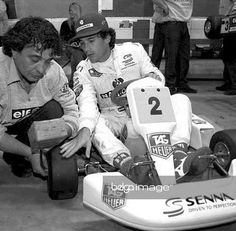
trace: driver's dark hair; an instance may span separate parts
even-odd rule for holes
[[[61,44],[59,34],[58,32],[52,23],[45,19],[40,17],[29,16],[21,19],[3,35],[2,41],[3,53],[8,56],[12,58],[12,50],[19,52],[23,50],[26,45],[33,46],[37,48],[40,47],[41,51],[48,49],[52,49],[53,55],[57,56],[61,54]]]
[[[105,29],[99,32],[98,35],[99,36],[103,39],[104,39],[108,36],[106,35],[110,35],[111,37],[111,39],[109,43],[109,47],[112,49],[114,48],[116,40],[116,33],[114,29],[112,28],[107,28],[109,29]]]

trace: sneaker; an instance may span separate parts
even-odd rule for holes
[[[218,86],[214,89],[221,91],[226,91],[230,90],[230,85],[225,83],[226,84],[220,85],[222,86]]]
[[[233,90],[228,90],[224,92],[224,95],[236,95],[236,89],[231,89]]]
[[[178,92],[181,93],[197,93],[197,90],[190,87],[191,86],[186,85],[184,86],[182,86],[178,87]]]
[[[175,169],[176,181],[179,183],[188,179],[189,179],[189,176],[194,177],[202,174],[209,167],[211,160],[208,158],[201,158],[201,156],[204,156],[209,155],[213,152],[207,147],[202,147],[204,148],[200,148],[195,151],[191,152],[186,152],[182,149],[180,148],[175,149],[173,154],[174,156],[174,165]]]
[[[153,161],[146,156],[134,156],[133,158],[131,157],[124,161],[120,167],[120,173],[127,177],[128,178],[133,182],[136,184],[141,185],[149,185],[147,186],[154,185],[160,185],[161,183]]]
[[[3,153],[3,159],[10,167],[13,174],[18,177],[25,178],[32,176],[33,172],[32,167],[30,162],[28,161],[22,156],[10,153],[5,153],[7,152]]]
[[[169,87],[170,94],[172,95],[177,93],[178,91],[177,87]]]

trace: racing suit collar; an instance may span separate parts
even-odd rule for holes
[[[118,77],[122,75],[122,74],[119,63],[119,56],[117,52],[117,45],[115,45],[115,46],[111,51],[111,53],[108,59],[108,60],[112,59],[113,61],[115,72],[116,73]],[[91,68],[95,68],[96,70],[97,65],[93,63],[92,64],[88,58],[89,67],[90,66]],[[106,60],[105,62],[107,62]],[[98,69],[97,71],[99,71]]]
[[[10,67],[9,71],[9,75],[8,82],[7,81],[8,85],[9,85],[15,82],[20,82],[20,78],[17,71],[15,64],[13,59],[11,59]]]

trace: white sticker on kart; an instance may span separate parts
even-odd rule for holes
[[[155,88],[151,87],[153,88],[137,88],[133,89],[133,93],[135,100],[138,118],[140,124],[151,123],[173,122],[175,122],[175,119],[172,105],[170,97],[170,95],[167,88]]]

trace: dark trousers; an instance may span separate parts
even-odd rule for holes
[[[30,115],[16,122],[14,125],[7,127],[7,133],[11,135],[16,135],[16,139],[29,146],[29,141],[27,132],[33,122],[36,121],[48,120],[62,117],[63,113],[64,114],[63,110],[61,106],[58,102],[54,100],[51,100]],[[22,176],[24,171],[27,169],[31,168],[31,164],[25,158],[25,157],[18,155],[15,153],[8,153],[4,152],[3,154],[3,158],[6,163],[10,165],[11,165],[12,171],[14,174],[20,177]]]
[[[165,67],[165,71],[166,85],[169,87],[183,87],[187,85],[187,81],[186,77],[188,73],[189,68],[190,50],[190,37],[188,29],[186,22],[165,22],[163,30],[165,34],[165,56],[166,60]]]
[[[232,90],[236,90],[236,57],[235,59],[229,60],[225,60],[224,62],[224,66],[223,77],[226,84],[229,85]]]
[[[154,32],[153,42],[152,53],[151,60],[154,65],[159,68],[162,59],[164,47],[164,37],[165,35],[163,29],[164,29],[164,25],[161,23],[155,23]]]

